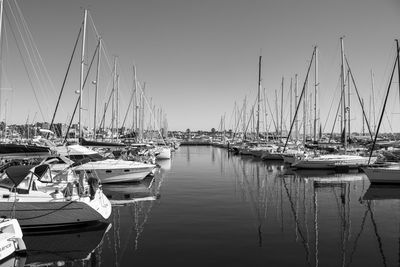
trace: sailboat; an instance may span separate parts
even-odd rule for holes
[[[342,94],[341,104],[342,116],[343,122],[341,123],[343,127],[342,131],[344,136],[343,139],[343,146],[346,152],[345,154],[328,154],[324,155],[314,154],[305,155],[304,157],[296,158],[291,166],[295,168],[302,169],[345,169],[343,170],[354,169],[367,165],[371,162],[375,163],[374,162],[378,159],[375,157],[367,157],[355,154],[356,155],[352,155],[347,153],[347,143],[346,118],[349,114],[348,113],[348,108],[346,107],[345,94],[345,76],[344,61],[345,59],[343,45],[343,37],[340,38],[341,46],[341,55],[342,59],[341,70],[341,88]],[[314,137],[316,132],[314,128]],[[316,48],[313,52],[316,53]],[[315,121],[313,125],[316,125]]]

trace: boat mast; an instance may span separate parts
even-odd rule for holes
[[[81,61],[80,83],[79,98],[80,96],[79,105],[79,138],[83,138],[82,118],[82,110],[83,96],[84,76],[85,56],[85,48],[86,36],[87,16],[87,9],[85,9],[84,12],[83,32],[82,42]]]
[[[260,54],[259,59],[259,68],[258,83],[258,87],[257,104],[257,117],[256,132],[256,136],[257,134],[256,140],[259,141],[259,132],[260,114],[260,97],[261,79],[261,65],[262,57]]]
[[[371,91],[372,95],[372,108],[374,116],[373,117],[373,131],[375,134],[376,130],[376,118],[375,113],[376,115],[375,108],[375,102],[374,85],[374,74],[372,68],[371,71],[371,80],[372,88],[371,86],[372,93]],[[371,119],[370,120],[371,122]]]
[[[347,73],[348,91],[348,106],[347,110],[348,114],[348,135],[349,139],[351,135],[351,130],[350,125],[351,121],[350,110],[351,112],[350,107],[350,90],[351,92],[350,83],[350,68],[348,67]]]
[[[281,114],[280,121],[280,135],[282,139],[283,127],[283,99],[284,83],[284,77],[282,77],[281,88],[281,112],[280,116]]]
[[[114,137],[115,121],[115,98],[116,80],[116,56],[114,56],[113,73],[113,77],[112,84],[113,82],[112,97],[112,103],[111,120],[111,139],[115,138]]]
[[[97,116],[96,118],[97,113],[97,109],[98,93],[99,76],[100,66],[100,61],[101,55],[100,57],[101,52],[101,48],[102,40],[100,36],[98,39],[99,45],[97,55],[97,69],[96,73],[95,90],[95,95],[94,114],[94,126],[93,131],[94,135],[94,139],[97,140],[96,129],[96,124]]]
[[[295,89],[294,87],[295,93],[295,108],[297,104],[298,102],[298,97],[297,93],[298,89],[298,74],[295,74]],[[295,120],[295,139],[298,140],[299,136],[298,121],[296,115],[293,119]]]
[[[119,137],[119,77],[120,79],[119,73],[116,78],[117,78],[116,83],[116,138],[118,141]]]
[[[3,0],[0,0],[0,55],[2,55],[2,32],[3,14]],[[0,87],[1,85],[1,80],[2,66],[2,62],[0,62]],[[0,108],[1,106],[1,89],[0,91]],[[1,117],[1,107],[0,109],[0,119]],[[6,130],[4,127],[4,131]]]
[[[342,114],[341,122],[342,120],[341,127],[341,133],[344,133],[344,143],[343,143],[345,150],[347,146],[347,140],[346,123],[347,125],[346,118],[346,109],[345,88],[345,75],[344,56],[344,50],[343,37],[340,37],[341,47],[341,81],[342,101],[342,106],[341,110]]]
[[[290,111],[289,120],[291,123],[292,119],[292,108],[293,100],[292,93],[293,95],[292,84],[292,77],[290,80],[290,95],[289,93],[290,101]]]
[[[398,75],[399,92],[399,98],[400,96],[400,62],[399,51],[400,53],[399,41],[400,40],[396,39],[396,43],[397,53],[398,54],[397,59]]]
[[[362,136],[366,135],[365,134],[365,119],[363,115],[365,114],[362,113],[363,118],[362,125]],[[364,99],[362,99],[362,108],[364,111]]]
[[[315,78],[314,97],[314,134],[313,132],[314,141],[316,141],[316,137],[317,117],[317,95],[319,82],[318,79],[318,48],[319,47],[315,46]]]
[[[307,97],[308,81],[308,77],[307,77],[305,86],[304,91],[305,91],[304,93],[303,110],[303,146],[305,146],[306,140],[306,125],[307,101]]]
[[[278,104],[278,100],[277,91],[275,88],[275,103],[276,119],[277,124],[276,127],[276,138],[278,138],[280,126],[279,125],[279,119]]]

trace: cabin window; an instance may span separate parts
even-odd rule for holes
[[[19,184],[17,187],[17,189],[22,190],[27,190],[28,192],[29,188],[31,179],[33,175],[32,173],[29,173]]]
[[[124,172],[129,172],[130,170],[129,169],[125,169]]]
[[[109,170],[106,170],[106,173],[111,173],[113,171]]]
[[[39,180],[40,182],[45,183],[50,183],[52,182],[52,178],[49,170],[47,171],[45,172],[47,173],[43,174],[43,175]]]

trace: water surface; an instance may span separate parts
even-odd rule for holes
[[[280,162],[267,162],[248,157],[229,155],[226,150],[210,147],[192,147],[179,147],[172,160],[160,162],[162,169],[154,179],[147,179],[143,183],[111,186],[103,188],[114,204],[109,226],[84,232],[74,240],[76,246],[89,242],[94,250],[70,256],[57,261],[72,266],[360,266],[400,266],[400,212],[399,207],[400,187],[371,187],[365,175],[360,173],[337,174],[328,172],[303,171],[295,172],[288,169]],[[48,262],[54,262],[55,257],[48,256]]]

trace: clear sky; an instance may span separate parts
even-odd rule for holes
[[[139,81],[146,82],[146,91],[157,107],[161,107],[167,115],[169,128],[173,130],[208,130],[219,127],[221,115],[226,114],[226,128],[233,128],[232,112],[235,101],[241,105],[245,96],[253,104],[257,90],[258,68],[258,55],[263,55],[262,86],[266,89],[270,104],[275,105],[275,90],[280,90],[282,75],[285,80],[284,115],[289,113],[288,91],[290,78],[299,73],[299,85],[303,84],[307,66],[314,44],[319,46],[319,80],[320,84],[319,105],[321,122],[324,126],[332,101],[336,111],[340,65],[340,36],[345,36],[344,47],[359,89],[368,109],[371,89],[371,68],[374,72],[376,116],[378,115],[394,59],[394,39],[400,37],[400,2],[396,0],[227,0],[134,0],[85,0],[45,0],[25,1],[5,0],[5,13],[3,36],[1,115],[2,120],[6,115],[8,123],[24,123],[29,115],[29,121],[50,121],[83,16],[83,8],[88,8],[97,30],[105,42],[108,59],[112,65],[113,56],[118,55],[121,97],[120,122],[125,115],[132,88],[132,66],[135,62]],[[12,31],[18,36],[18,28],[12,16],[17,16],[16,2],[19,6],[53,85],[48,81],[38,86],[35,78],[40,76],[27,67],[35,86],[37,103],[13,36]],[[72,113],[77,96],[73,91],[79,89],[79,44],[77,56],[72,63],[72,74],[68,80],[56,121],[65,122]],[[399,98],[396,77],[388,108],[385,129],[400,131]],[[99,105],[103,107],[110,91],[111,71],[104,56],[101,73]],[[93,125],[93,85],[89,83],[84,99],[84,120],[86,125]],[[356,131],[361,131],[361,112],[352,94],[352,123]],[[87,66],[96,44],[93,27],[89,24],[88,31]],[[325,131],[330,131],[333,120],[332,114],[328,121]],[[17,37],[21,50],[29,43]],[[22,52],[28,65],[30,60],[26,52]],[[32,57],[32,62],[40,61],[39,57]],[[132,122],[128,117],[126,124],[130,126]]]

